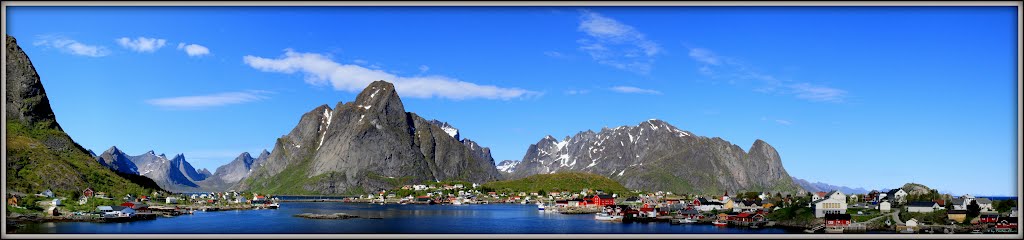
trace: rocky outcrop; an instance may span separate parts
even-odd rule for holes
[[[693,193],[720,193],[726,191],[786,191],[795,193],[798,188],[787,174],[775,149],[762,140],[756,140],[748,151],[717,137],[711,138],[695,135],[660,120],[652,119],[633,126],[623,126],[610,129],[605,128],[598,132],[588,130],[560,140],[547,136],[529,147],[526,154],[511,174],[511,178],[520,178],[536,174],[572,171],[589,172],[609,177],[632,189],[653,190]]]
[[[322,105],[304,114],[292,131],[278,139],[267,160],[255,169],[251,175],[240,181],[235,189],[279,193],[353,194],[392,188],[401,184],[443,180],[461,180],[477,182],[484,182],[499,179],[489,150],[468,139],[459,140],[458,130],[448,124],[434,120],[427,120],[414,113],[406,112],[402,102],[392,84],[384,81],[375,81],[368,86],[352,102],[336,104],[333,109],[327,105]]]
[[[161,189],[150,179],[122,172],[131,172],[132,167],[121,160],[115,159],[105,162],[119,170],[115,171],[95,160],[94,154],[77,144],[61,128],[49,103],[49,99],[39,76],[29,58],[13,37],[7,34],[5,54],[5,92],[6,142],[5,177],[7,181],[6,190],[27,193],[39,192],[48,189],[65,196],[75,194],[88,187],[113,194],[148,192]]]

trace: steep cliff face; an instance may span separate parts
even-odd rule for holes
[[[239,182],[235,189],[240,189],[276,193],[352,194],[392,188],[400,184],[440,180],[461,180],[481,182],[495,180],[499,177],[488,150],[467,139],[462,141],[457,139],[457,130],[445,123],[439,124],[406,111],[393,85],[383,81],[372,82],[353,102],[339,103],[333,109],[326,105],[322,105],[303,115],[298,124],[290,133],[278,139],[267,160],[255,168],[252,174]]]
[[[523,159],[515,165],[511,178],[520,178],[536,174],[573,171],[589,172],[609,177],[618,181],[628,188],[650,190],[665,190],[678,192],[717,193],[725,191],[785,191],[796,192],[797,187],[783,168],[778,154],[773,147],[760,140],[755,141],[749,152],[744,152],[741,148],[722,139],[697,136],[660,120],[652,119],[633,126],[623,126],[610,129],[606,128],[597,133],[589,130],[561,140],[548,136],[529,147]]]
[[[6,105],[6,170],[7,192],[36,193],[49,189],[63,196],[74,196],[87,187],[117,195],[147,193],[161,188],[150,179],[123,172],[131,172],[131,166],[123,164],[116,166],[121,172],[112,170],[95,160],[90,152],[76,143],[62,130],[49,104],[49,99],[38,74],[28,57],[13,37],[6,35],[5,75]],[[115,160],[107,163],[118,164],[122,163]]]

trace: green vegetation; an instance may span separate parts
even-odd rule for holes
[[[600,190],[606,193],[617,193],[620,195],[626,195],[630,193],[627,189],[617,182],[606,177],[590,173],[570,172],[563,173],[543,174],[539,174],[516,180],[500,181],[491,182],[483,184],[484,188],[490,188],[502,193],[525,192],[537,192],[541,190],[549,192],[560,192],[564,191],[577,192],[582,191],[583,189]]]
[[[8,119],[6,126],[7,136],[7,155],[6,170],[7,188],[11,191],[30,195],[49,189],[59,197],[70,199],[77,199],[83,189],[90,187],[97,191],[106,192],[115,196],[122,196],[129,193],[136,195],[143,193],[148,193],[160,188],[149,178],[134,178],[130,180],[101,165],[90,155],[64,132],[54,128],[46,127],[50,125],[43,122],[30,126],[19,120]]]
[[[920,222],[924,222],[936,224],[948,223],[948,218],[945,210],[937,210],[929,213],[922,213],[903,211],[899,212],[899,216],[901,220],[906,221],[912,218],[916,219]]]
[[[1010,212],[1011,208],[1016,207],[1017,204],[1015,200],[1009,199],[1008,200],[994,201],[993,206],[995,210],[1001,213]]]
[[[768,214],[766,217],[773,220],[780,221],[794,220],[804,222],[809,222],[815,219],[814,213],[812,209],[808,207],[806,207],[806,203],[802,204],[798,204],[794,202],[793,206],[779,209]]]

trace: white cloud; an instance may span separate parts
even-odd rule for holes
[[[842,102],[846,94],[846,91],[839,89],[821,86],[817,86],[807,83],[798,83],[787,86],[792,90],[796,97],[813,101]]]
[[[749,65],[735,59],[719,55],[708,49],[698,48],[691,48],[689,54],[690,58],[702,64],[696,69],[700,74],[716,79],[723,79],[732,84],[742,83],[754,85],[753,90],[757,92],[768,93],[779,93],[791,95],[797,98],[819,102],[842,102],[848,93],[844,90],[797,81],[779,79],[771,75],[759,72]]]
[[[178,50],[184,50],[187,55],[191,57],[199,56],[208,55],[210,52],[208,48],[204,46],[196,44],[191,44],[179,43],[177,47]]]
[[[75,55],[94,57],[101,57],[109,55],[110,51],[106,48],[102,46],[90,45],[78,42],[79,41],[57,36],[40,36],[38,40],[32,44],[36,46],[42,46],[59,49],[63,52],[69,53]]]
[[[778,119],[776,119],[775,122],[782,125],[791,125],[791,122],[786,120]]]
[[[164,39],[149,38],[143,37],[138,37],[134,40],[126,37],[122,37],[114,40],[121,46],[136,52],[144,53],[149,52],[149,53],[154,52],[166,44],[166,40]]]
[[[372,82],[378,80],[383,80],[393,83],[401,96],[417,98],[429,98],[434,97],[454,99],[463,99],[478,98],[506,100],[516,98],[536,96],[541,93],[515,88],[505,88],[488,85],[481,85],[441,76],[405,77],[392,74],[381,70],[371,69],[356,65],[340,64],[321,54],[296,52],[291,49],[285,49],[285,54],[278,58],[266,58],[249,55],[243,57],[243,61],[251,67],[260,71],[292,74],[301,72],[305,77],[305,82],[312,85],[320,86],[329,85],[336,90],[355,92],[360,91]]]
[[[146,100],[146,103],[157,106],[172,108],[194,108],[211,107],[252,102],[268,98],[266,95],[272,92],[257,90],[249,90],[237,92],[228,92],[205,95],[175,97],[152,99]]]
[[[647,89],[643,89],[635,87],[629,86],[618,86],[610,88],[610,89],[617,92],[626,93],[648,94],[661,94],[661,92],[656,90]]]
[[[689,51],[689,56],[700,62],[707,64],[714,65],[719,65],[720,63],[718,56],[714,53],[709,50],[700,48],[694,48]]]
[[[425,65],[422,65],[418,68],[422,74],[422,72],[426,72],[430,69],[429,67]]]
[[[617,68],[642,74],[648,74],[652,68],[654,57],[662,51],[658,44],[647,39],[645,35],[632,27],[616,20],[588,10],[583,10],[577,30],[585,33],[590,38],[584,38],[577,41],[580,45],[578,49],[588,54],[599,63]]]

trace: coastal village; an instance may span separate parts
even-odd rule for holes
[[[284,202],[326,202],[388,204],[466,205],[473,204],[515,204],[536,206],[536,211],[553,214],[591,214],[595,221],[632,223],[707,224],[723,227],[765,228],[769,227],[786,228],[811,233],[862,233],[867,231],[901,233],[1018,233],[1018,211],[1015,200],[993,200],[967,194],[949,199],[936,198],[929,201],[921,199],[928,196],[914,196],[900,188],[884,191],[872,191],[866,194],[847,194],[837,190],[826,192],[802,192],[796,195],[766,192],[723,193],[719,195],[685,194],[661,191],[653,192],[633,191],[626,193],[611,193],[596,189],[582,189],[578,191],[542,191],[532,192],[498,191],[473,183],[439,183],[432,184],[405,185],[400,188],[357,196],[287,196],[275,197],[255,193],[227,192],[183,193],[152,192],[148,195],[111,196],[91,188],[84,189],[76,196],[58,196],[49,190],[31,195],[9,195],[6,200],[10,218],[32,221],[56,221],[121,222],[154,219],[208,211],[276,209]]]

